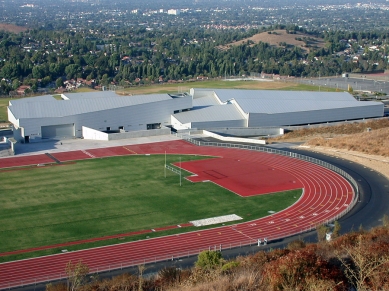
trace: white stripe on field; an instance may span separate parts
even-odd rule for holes
[[[232,215],[228,215],[210,218],[202,219],[200,220],[190,221],[193,225],[197,227],[202,226],[215,224],[227,222],[232,221],[244,219],[234,214],[230,214]]]

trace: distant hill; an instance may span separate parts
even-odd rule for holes
[[[308,52],[310,51],[310,48],[320,48],[324,47],[325,42],[322,38],[318,38],[302,33],[297,32],[292,34],[293,33],[287,33],[286,30],[276,30],[269,32],[263,32],[242,40],[227,44],[223,46],[219,46],[219,49],[226,50],[230,47],[240,45],[249,41],[252,44],[256,44],[260,42],[268,43],[273,46],[277,46],[278,47],[287,45],[288,46],[294,46],[299,47]]]
[[[0,24],[0,31],[5,31],[13,33],[18,33],[23,32],[27,30],[28,30],[28,28],[11,24],[1,23]]]

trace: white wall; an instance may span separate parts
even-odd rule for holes
[[[241,142],[257,144],[266,144],[266,142],[265,140],[261,140],[244,138],[226,137],[220,135],[204,130],[203,129],[203,134],[207,135],[208,136],[213,137],[220,140],[228,142]]]
[[[214,128],[208,129],[211,131],[215,133],[232,135],[235,136],[259,136],[276,135],[280,135],[284,134],[284,129],[279,127],[261,127],[251,128],[243,127],[239,128],[235,127],[233,128]]]
[[[383,117],[383,104],[376,103],[378,105],[364,106],[359,107],[337,108],[311,111],[291,112],[272,114],[250,113],[248,126],[251,127],[274,126],[281,126],[296,125],[328,122],[367,118],[378,117]]]
[[[15,118],[13,114],[9,108],[7,108],[8,115],[8,119],[14,126],[15,127],[19,127],[19,121]]]
[[[82,135],[84,139],[93,140],[103,140],[108,141],[109,139],[108,134],[94,129],[83,126],[82,127]]]
[[[171,124],[174,128],[178,130],[187,129],[191,128],[191,123],[183,124],[176,118],[172,115],[171,116]]]
[[[174,98],[160,101],[106,110],[62,117],[41,118],[21,119],[19,123],[21,127],[24,127],[24,135],[21,137],[27,136],[41,138],[41,126],[57,125],[64,124],[75,124],[75,138],[82,138],[82,128],[83,126],[100,131],[106,131],[108,126],[113,130],[118,130],[121,126],[126,131],[138,131],[147,129],[147,124],[156,123],[161,123],[162,127],[171,124],[171,116],[175,110],[179,110],[191,108],[192,104],[192,96],[184,96],[186,97]]]
[[[132,138],[136,138],[154,136],[164,135],[168,135],[172,134],[170,128],[163,128],[159,129],[156,129],[139,131],[135,131],[118,133],[113,133],[108,135],[108,139],[111,140],[116,140]]]
[[[191,125],[192,128],[203,129],[207,129],[225,127],[245,127],[246,123],[246,120],[244,119],[240,119],[242,120],[225,120],[217,121],[197,122],[192,122]]]
[[[193,99],[200,98],[204,97],[209,96],[209,95],[214,93],[214,90],[208,89],[210,90],[203,90],[192,88],[190,90],[190,95],[194,96],[193,97]]]

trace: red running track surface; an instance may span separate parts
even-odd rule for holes
[[[24,166],[28,166],[42,164],[48,164],[55,163],[55,161],[51,159],[51,158],[44,154],[43,154],[38,155],[26,156],[4,158],[0,159],[0,168],[19,167]]]
[[[213,182],[241,196],[251,196],[261,194],[271,193],[295,189],[300,189],[303,187],[302,183],[291,174],[285,171],[268,166],[255,161],[228,158],[219,158],[181,163],[181,167],[186,170],[198,174],[187,179],[193,182],[198,182],[208,180]],[[179,166],[179,163],[175,163],[174,166]]]
[[[260,164],[259,170],[266,172],[273,168],[276,173],[285,173],[283,180],[286,185],[291,177],[304,188],[304,192],[300,200],[290,207],[282,211],[263,218],[244,223],[176,235],[121,244],[31,259],[0,264],[0,289],[30,283],[46,281],[65,277],[64,268],[70,260],[74,262],[81,260],[89,266],[91,272],[96,272],[151,262],[197,254],[200,250],[227,248],[256,243],[258,239],[266,238],[270,240],[287,236],[307,230],[324,221],[334,217],[342,213],[354,199],[354,192],[350,184],[341,176],[327,169],[314,164],[291,158],[254,151],[211,147],[198,147],[183,141],[174,141],[140,145],[125,146],[130,150],[139,154],[173,154],[192,154],[218,156],[231,161],[238,160],[243,163],[252,164]],[[226,174],[234,174],[234,170],[228,169],[224,173],[219,167],[215,170],[220,174],[214,174],[216,180],[223,180]],[[213,167],[207,166],[206,171],[215,171]],[[192,163],[182,163],[184,168]]]
[[[96,157],[102,157],[127,155],[134,154],[133,152],[132,152],[128,149],[125,147],[119,146],[117,147],[103,148],[87,150],[87,152]]]
[[[84,151],[79,150],[75,151],[64,152],[54,153],[50,154],[60,161],[63,162],[78,160],[93,158]]]

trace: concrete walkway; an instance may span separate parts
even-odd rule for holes
[[[49,140],[40,142],[35,142],[26,144],[18,143],[15,146],[15,156],[22,156],[39,154],[61,152],[65,152],[79,150],[84,150],[98,148],[102,148],[120,146],[137,144],[152,143],[166,141],[178,140],[181,139],[173,135],[160,135],[162,136],[157,136],[137,138],[109,141],[90,140],[82,139]]]

